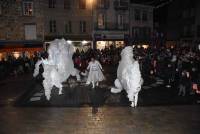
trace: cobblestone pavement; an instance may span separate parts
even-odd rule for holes
[[[32,76],[31,75],[33,74],[28,74],[24,75],[16,77],[11,77],[11,76],[3,80],[0,80],[0,106],[8,105],[13,104],[16,99],[20,96],[22,95],[22,93],[26,91],[28,87],[30,87]]]
[[[98,109],[98,113],[92,114],[90,107],[84,108],[26,108],[4,107],[0,109],[0,133],[3,134],[200,134],[200,107],[196,105],[191,106],[181,106],[159,107],[139,107],[135,109],[128,107],[103,107]]]
[[[0,134],[200,134],[200,105],[190,105],[172,106],[143,106],[139,105],[139,107],[135,109],[128,107],[119,107],[103,106],[99,108],[97,113],[93,114],[91,107],[73,108],[44,107],[15,107],[12,105],[16,98],[24,92],[30,85],[31,77],[27,75],[16,78],[11,78],[0,82],[0,92],[1,90],[0,99]]]

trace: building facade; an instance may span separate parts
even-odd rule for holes
[[[110,45],[121,46],[125,44],[136,42],[144,41],[150,41],[151,37],[151,33],[153,28],[153,22],[152,7],[130,3],[130,0],[15,0],[11,1],[3,0],[0,3],[0,40],[1,46],[6,42],[18,44],[30,44],[34,42],[41,43],[52,40],[56,38],[64,38],[70,40],[74,42],[76,46],[92,45],[97,48],[103,48]]]
[[[144,44],[150,44],[152,42],[153,24],[153,7],[144,5],[135,4],[131,4],[130,11],[130,29],[129,27],[130,31],[131,42],[137,44],[137,43]]]
[[[199,14],[200,10],[200,1],[196,0],[186,1],[188,0],[175,0],[169,5],[168,10],[168,16],[167,20],[168,20],[166,27],[166,32],[167,38],[166,36],[167,41],[167,45],[173,44],[178,45],[195,46],[199,44],[200,42],[200,18]]]
[[[94,44],[96,44],[96,47],[100,49],[105,47],[108,46],[113,45],[117,47],[122,46],[123,46],[128,39],[129,37],[129,4],[130,4],[129,0],[98,0],[95,2],[97,2],[95,7],[96,7],[93,13],[93,17],[94,31],[93,29]]]

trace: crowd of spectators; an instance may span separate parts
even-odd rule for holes
[[[163,47],[159,48],[151,47],[146,48],[140,47],[134,47],[134,58],[139,61],[141,70],[143,77],[153,77],[151,78],[159,77],[165,80],[166,87],[176,86],[180,90],[178,95],[183,96],[192,91],[192,89],[197,89],[200,84],[200,51],[197,49],[192,49],[188,47],[167,48]],[[74,63],[75,67],[81,71],[83,71],[86,69],[91,57],[94,57],[101,62],[104,66],[105,64],[110,65],[116,67],[120,59],[120,53],[123,48],[118,48],[111,46],[101,50],[95,49],[96,50],[90,49],[86,51],[81,50],[81,52],[77,49],[73,56]],[[0,79],[4,78],[9,75],[13,76],[17,76],[21,74],[28,73],[32,72],[34,68],[34,65],[40,57],[46,55],[44,51],[43,53],[37,53],[33,56],[28,58],[27,56],[23,55],[16,59],[13,56],[9,55],[6,60],[2,59],[0,62]]]
[[[26,53],[23,53],[23,54],[16,58],[14,55],[8,54],[7,55],[5,59],[3,58],[1,59],[0,64],[0,79],[4,79],[9,76],[13,77],[17,77],[17,76],[29,73],[32,73],[34,69],[34,66],[37,61],[41,56],[42,53],[35,53],[34,56],[29,56],[29,57],[24,54]]]
[[[197,93],[198,91],[198,85],[200,85],[200,52],[198,49],[194,49],[187,47],[167,48],[161,47],[163,48],[155,48],[151,47],[147,49],[139,48],[135,49],[136,53],[136,57],[140,62],[141,69],[143,76],[158,77],[162,77],[165,81],[166,87],[170,87],[173,86],[177,87],[179,90],[178,96],[183,96],[194,93],[193,91],[196,90]]]
[[[143,77],[149,77],[154,78],[159,77],[165,80],[165,85],[169,88],[173,86],[177,87],[179,91],[178,95],[183,96],[194,93],[193,91],[198,89],[198,87],[200,84],[200,50],[187,47],[167,48],[163,47],[159,48],[151,47],[146,48],[140,47],[134,47],[134,58],[139,61],[141,70]],[[91,50],[90,48],[87,52],[77,50],[74,55],[74,59],[75,67],[81,70],[85,70],[89,61],[91,56],[94,57],[102,63],[103,65],[106,64],[114,65],[116,67],[120,59],[120,53],[123,48],[116,48],[113,46],[100,50]]]

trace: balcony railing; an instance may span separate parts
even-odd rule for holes
[[[128,10],[128,5],[129,5],[128,1],[116,0],[114,2],[114,6],[115,10]]]
[[[109,0],[104,0],[102,4],[101,1],[97,1],[96,9],[108,9],[110,7],[109,2]]]
[[[103,27],[99,27],[97,23],[95,25],[95,30],[100,31],[127,31],[129,29],[129,25],[127,23],[122,26],[119,26],[115,23],[111,23],[107,24]]]

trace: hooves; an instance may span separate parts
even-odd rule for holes
[[[131,106],[132,108],[136,108],[138,106],[134,103],[136,102],[131,102]]]
[[[113,88],[111,88],[111,93],[118,93],[122,91],[121,89]]]

